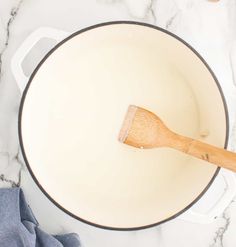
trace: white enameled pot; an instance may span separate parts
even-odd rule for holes
[[[227,107],[218,81],[204,59],[188,44],[176,36],[160,28],[142,23],[122,21],[101,24],[87,28],[72,34],[50,28],[41,28],[32,33],[16,52],[12,60],[12,71],[20,89],[23,93],[19,113],[19,138],[24,159],[33,178],[45,195],[56,205],[70,215],[89,224],[108,229],[127,230],[140,229],[156,225],[176,217],[195,222],[204,223],[210,222],[222,212],[234,197],[236,188],[235,177],[231,172],[220,169],[213,165],[166,148],[151,150],[136,150],[118,143],[116,136],[128,104],[137,104],[155,111],[172,129],[182,134],[222,147],[227,147],[229,129]],[[49,38],[59,42],[42,60],[29,78],[24,73],[22,69],[23,60],[36,43],[43,38]],[[192,207],[202,196],[201,202],[208,193],[204,194],[213,182],[211,190],[220,179],[224,182],[225,189],[222,194],[206,212],[198,212]]]

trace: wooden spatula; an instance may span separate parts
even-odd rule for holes
[[[131,105],[129,107],[119,135],[119,141],[134,147],[147,149],[148,148],[165,147],[169,147],[181,151],[190,155],[228,169],[236,172],[236,153],[231,152],[224,149],[220,148],[201,142],[197,140],[180,135],[170,130],[163,122],[160,118],[153,113],[147,110],[137,106]]]

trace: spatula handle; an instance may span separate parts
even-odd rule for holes
[[[179,135],[175,135],[172,142],[171,147],[186,153],[190,155],[209,162],[233,171],[236,172],[236,153],[225,150],[226,149],[216,147],[209,144],[203,143],[203,142]]]

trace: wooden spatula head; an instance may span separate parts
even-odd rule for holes
[[[129,107],[119,135],[119,141],[126,144],[130,145],[134,147],[143,148],[149,148],[162,147],[164,146],[175,149],[195,157],[203,160],[231,170],[236,172],[236,153],[231,152],[211,145],[191,138],[180,135],[168,129],[162,121],[153,113],[147,110],[137,106],[131,105]]]
[[[159,117],[158,117],[153,113],[143,108],[134,105],[130,105],[126,114],[119,136],[119,141],[126,144],[130,145],[134,147],[143,148],[152,148],[156,147],[165,146],[169,139],[170,131],[164,124]]]

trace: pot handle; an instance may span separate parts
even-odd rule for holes
[[[223,194],[215,204],[205,213],[201,213],[197,212],[192,208],[191,208],[179,216],[178,219],[179,219],[195,223],[200,223],[204,224],[211,223],[219,216],[221,215],[236,195],[236,178],[234,173],[228,170],[222,169],[221,169],[218,175],[223,177],[223,180],[225,184],[225,188]],[[204,200],[204,197],[200,200]],[[214,186],[214,183],[211,185]]]
[[[49,38],[55,40],[59,42],[69,35],[69,33],[64,31],[48,27],[40,27],[28,36],[17,50],[13,56],[11,62],[11,68],[13,75],[15,78],[21,93],[23,92],[27,83],[29,79],[29,76],[26,76],[23,71],[22,67],[22,63],[25,58],[30,51],[36,44],[39,41],[44,38]]]

